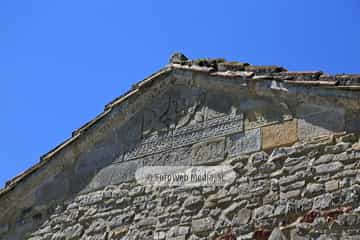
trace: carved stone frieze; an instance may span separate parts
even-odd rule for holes
[[[129,160],[161,152],[170,150],[200,142],[210,138],[220,137],[226,135],[243,131],[243,114],[237,115],[229,115],[194,124],[184,127],[174,129],[159,135],[153,135],[147,139],[143,139],[134,149],[125,154],[125,160]]]
[[[146,156],[143,158],[144,166],[190,166],[191,164],[191,147],[183,147],[181,148],[175,149],[171,151],[167,151],[159,153]]]

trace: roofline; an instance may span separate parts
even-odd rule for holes
[[[84,132],[90,128],[106,116],[111,112],[113,108],[125,101],[155,79],[161,76],[171,72],[171,67],[167,66],[134,85],[132,89],[124,94],[118,97],[109,103],[104,106],[104,111],[88,122],[73,132],[71,137],[67,139],[45,154],[40,157],[40,161],[28,169],[6,182],[5,188],[0,189],[0,197],[2,196],[16,187],[16,185],[45,165],[58,153],[69,145],[77,140],[82,134]]]

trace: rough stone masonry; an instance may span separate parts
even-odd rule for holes
[[[247,63],[228,62],[223,59],[206,59],[190,60],[178,52],[172,56],[168,65],[144,80],[134,85],[131,90],[105,106],[104,112],[88,123],[72,133],[71,137],[41,158],[39,163],[8,182],[0,192],[0,240],[7,240],[184,240],[229,240],[252,239],[276,240],[339,239],[360,239],[360,142],[358,136],[360,132],[360,75],[328,75],[320,71],[308,72],[291,72],[279,66],[254,66]],[[236,177],[224,186],[172,186],[142,185],[134,179],[136,170],[145,166],[228,166],[236,173]]]

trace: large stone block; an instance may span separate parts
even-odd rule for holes
[[[184,147],[160,153],[150,155],[143,158],[144,166],[190,166],[192,162],[191,157],[191,148],[191,146]]]
[[[240,154],[247,153],[255,152],[260,150],[261,148],[261,129],[257,128],[259,129],[255,129],[249,130],[244,132],[229,136],[227,139],[226,147],[228,152],[230,156],[236,156]]]
[[[35,196],[37,204],[45,204],[53,200],[58,199],[65,198],[69,188],[69,182],[67,178],[66,178],[64,174],[58,174],[57,176],[53,176],[45,180],[41,185],[36,188]]]
[[[262,128],[262,148],[265,149],[271,149],[273,148],[291,144],[297,141],[297,121],[295,120],[291,120],[293,121],[288,121],[281,123],[268,126]]]
[[[347,132],[360,133],[360,111],[357,111],[349,110],[349,108],[346,112],[346,125],[345,127]]]
[[[274,211],[274,207],[270,205],[265,205],[255,209],[254,212],[254,217],[255,219],[259,219],[271,217],[271,215],[272,215]]]
[[[313,137],[322,135],[326,135],[337,132],[341,132],[345,130],[345,112],[343,108],[339,107],[335,107],[323,106],[312,104],[302,104],[296,109],[296,114],[298,118],[298,135],[299,139],[307,139]]]
[[[109,185],[118,184],[135,180],[135,173],[138,168],[143,167],[143,159],[138,159],[136,160],[128,161],[120,163],[116,163],[112,164],[98,172],[86,188],[85,192],[95,190],[105,187]]]
[[[319,165],[314,167],[315,173],[320,175],[321,174],[328,174],[337,172],[343,169],[343,164],[339,162],[331,162],[331,163]]]
[[[257,128],[274,123],[283,121],[288,120],[293,118],[292,114],[289,108],[285,102],[279,102],[278,99],[273,98],[269,97],[255,97],[250,95],[240,99],[240,111],[244,112],[245,114],[244,124],[245,130]]]
[[[225,156],[225,138],[219,138],[221,139],[216,139],[206,142],[200,143],[193,145],[192,150],[192,161],[193,165],[210,164],[219,162],[223,160]]]
[[[197,235],[206,235],[206,234],[214,229],[215,221],[210,217],[206,217],[208,218],[197,219],[192,221],[192,231]]]

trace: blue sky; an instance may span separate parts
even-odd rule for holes
[[[260,65],[275,64],[284,66],[290,70],[321,70],[331,73],[360,73],[360,0],[303,0],[299,1],[279,0],[217,0],[185,0],[179,1],[151,0],[123,0],[0,0],[0,101],[1,105],[0,120],[0,185],[37,162],[42,155],[70,136],[71,132],[102,111],[104,105],[130,88],[132,84],[142,79],[165,65],[172,52],[181,51],[191,58],[210,57],[223,57],[229,60],[238,60]]]

